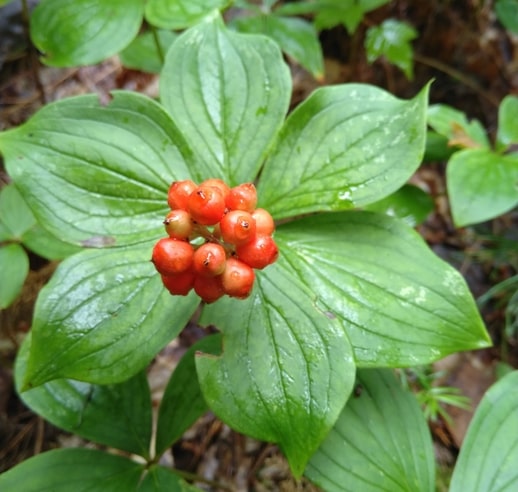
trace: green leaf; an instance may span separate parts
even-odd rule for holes
[[[508,30],[518,36],[518,0],[497,0],[494,7],[498,19],[504,26]]]
[[[137,488],[137,492],[198,492],[196,491],[202,492],[202,489],[200,489],[187,483],[183,480],[170,469],[161,466],[153,465],[147,471],[147,473],[142,481]]]
[[[139,0],[111,0],[107,2],[103,0],[43,0],[34,10],[31,15],[30,30],[32,40],[36,47],[44,54],[43,61],[48,65],[62,67],[66,66],[89,65],[97,63],[115,54],[129,44],[137,34],[143,19],[143,2]]]
[[[449,146],[447,137],[429,129],[427,133],[425,153],[423,157],[423,162],[446,162],[456,150],[453,147]]]
[[[267,37],[236,33],[226,29],[221,19],[217,18],[206,21],[184,33],[174,42],[167,56],[160,82],[161,100],[197,153],[197,160],[192,170],[197,181],[211,177],[223,178],[231,185],[253,180],[258,172],[268,148],[283,121],[288,108],[291,92],[291,77],[277,45]]]
[[[365,42],[365,46],[369,63],[373,62],[380,57],[383,56],[391,63],[399,67],[410,81],[413,77],[413,49],[410,42],[416,38],[418,34],[416,30],[408,24],[394,19],[386,19],[381,25],[371,27],[367,30]]]
[[[412,100],[401,100],[382,90],[369,85],[356,84],[319,88],[292,112],[281,131],[277,143],[263,171],[259,185],[260,204],[278,218],[319,211],[340,210],[366,205],[382,199],[401,187],[421,163],[426,139],[425,115],[428,89],[426,88]]]
[[[36,219],[27,205],[19,192],[12,183],[3,187],[0,191],[0,220],[6,227],[9,232],[12,239],[20,240],[23,234],[30,229],[36,224]]]
[[[27,254],[23,248],[18,244],[14,243],[0,246],[0,268],[2,279],[0,282],[0,310],[8,307],[18,296],[21,292],[24,283],[29,271],[29,260]]]
[[[87,250],[63,261],[48,284],[41,291],[36,304],[32,329],[33,341],[22,390],[26,390],[54,379],[69,378],[100,384],[118,383],[125,380],[145,367],[161,348],[182,329],[196,308],[199,300],[193,293],[187,297],[171,297],[164,287],[150,260],[152,247],[150,243],[126,248],[115,248],[104,250]]]
[[[114,385],[94,385],[77,381],[64,379],[56,380],[20,394],[22,401],[32,410],[56,426],[90,440],[149,458],[152,422],[150,392],[145,372],[142,372],[122,383]],[[18,392],[25,377],[31,341],[31,333],[29,333],[17,355],[15,370],[15,379]]]
[[[423,222],[426,218],[434,209],[434,202],[431,196],[420,188],[413,185],[407,184],[394,193],[384,199],[369,205],[364,209],[372,211],[383,213],[403,219],[409,226],[413,227]]]
[[[298,18],[283,17],[274,15],[262,15],[243,17],[235,20],[234,23],[241,32],[243,32],[267,35],[277,42],[283,51],[311,73],[318,79],[322,79],[324,72],[323,56],[321,47],[316,30],[312,24],[305,20]]]
[[[486,492],[513,492],[518,482],[518,447],[516,438],[518,431],[518,371],[513,371],[504,377],[490,388],[480,403],[470,424],[454,470],[450,487],[450,492],[462,492],[470,490],[478,490]]]
[[[438,133],[448,138],[450,145],[458,145],[462,147],[478,147],[489,148],[490,144],[484,128],[479,121],[474,119],[469,121],[464,113],[442,104],[438,104],[428,107],[428,124]]]
[[[166,29],[181,30],[192,26],[200,22],[205,17],[216,9],[223,9],[229,2],[229,0],[148,0],[146,4],[145,13],[146,20],[151,24]]]
[[[121,61],[124,66],[133,69],[151,73],[159,73],[163,65],[163,57],[172,43],[178,37],[175,33],[165,30],[156,30],[156,40],[153,32],[146,32],[140,35],[131,42],[119,55]],[[160,48],[157,47],[157,41]]]
[[[312,290],[301,283],[297,272],[291,266],[287,255],[283,254],[275,264],[256,274],[256,285],[251,296],[245,301],[227,298],[222,299],[215,305],[206,306],[202,314],[201,323],[214,325],[223,331],[223,352],[221,356],[201,355],[196,358],[196,365],[203,394],[212,411],[230,426],[238,431],[261,440],[278,443],[287,458],[294,476],[300,476],[309,458],[316,450],[336,420],[352,389],[355,372],[351,346],[338,321],[315,304]]]
[[[354,33],[366,13],[388,3],[388,0],[357,0],[353,1],[333,0],[317,0],[318,9],[318,13],[315,18],[315,24],[318,30],[330,28],[343,23],[350,35]]]
[[[518,143],[518,97],[514,96],[507,96],[502,101],[499,108],[498,119],[498,129],[497,138],[500,143],[506,146],[514,143]],[[517,10],[518,8],[518,1],[517,3]]]
[[[8,491],[39,492],[45,491],[60,492],[87,492],[95,490],[106,492],[116,492],[136,490],[143,470],[143,465],[138,464],[124,457],[112,455],[98,450],[69,448],[53,450],[37,455],[21,463],[10,470],[0,475],[0,490]]]
[[[358,371],[358,382],[356,393],[348,402],[335,425],[320,448],[311,459],[305,472],[306,476],[327,492],[350,491],[374,492],[385,491],[431,492],[435,490],[435,464],[431,437],[421,410],[414,396],[410,392],[403,390],[390,370],[366,369]],[[477,487],[462,490],[475,490]]]
[[[192,155],[180,132],[160,106],[147,97],[129,92],[115,92],[112,101],[104,107],[95,95],[80,96],[56,102],[43,108],[24,125],[0,134],[0,150],[4,156],[8,172],[41,224],[54,235],[68,242],[85,246],[122,245],[159,236],[163,231],[162,221],[167,211],[166,195],[171,181],[190,178],[189,167]]]
[[[207,336],[195,344],[186,352],[175,369],[168,383],[161,401],[158,417],[156,444],[156,454],[160,455],[183,435],[186,430],[200,417],[207,411],[208,407],[203,397],[198,381],[196,377],[195,358],[195,352],[200,351],[212,354],[219,354],[221,350],[221,336]]]
[[[462,276],[450,266],[432,253],[418,234],[399,220],[384,215],[367,212],[350,211],[341,213],[315,215],[279,226],[275,236],[282,257],[291,263],[301,282],[312,289],[314,306],[340,320],[353,346],[357,366],[380,367],[400,367],[426,364],[454,352],[487,347],[490,341],[473,299]]]
[[[23,235],[21,239],[25,247],[42,257],[51,260],[56,260],[63,259],[82,250],[84,248],[68,243],[64,242],[54,236],[46,230],[39,224],[36,224]]]
[[[504,155],[504,156],[485,149],[467,149],[454,154],[448,164],[446,172],[448,194],[450,202],[454,223],[458,227],[481,222],[498,216],[514,208],[518,203],[518,154]]]

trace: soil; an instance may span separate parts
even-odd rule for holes
[[[481,121],[492,139],[496,131],[499,102],[508,94],[518,95],[518,39],[505,30],[496,18],[490,1],[459,0],[422,2],[409,0],[393,2],[368,14],[354,35],[350,36],[343,26],[323,31],[320,36],[325,56],[325,81],[320,83],[290,60],[294,86],[292,108],[319,85],[352,82],[367,82],[387,89],[397,96],[405,98],[413,96],[432,79],[430,102],[448,104]],[[69,69],[55,69],[40,65],[37,54],[28,41],[18,1],[0,9],[0,130],[20,125],[45,103],[78,94],[96,92],[102,95],[115,88],[133,90],[157,98],[157,77],[124,68],[116,57],[94,66]],[[286,461],[274,445],[258,442],[236,433],[207,413],[163,459],[178,468],[204,477],[206,490],[307,491],[318,489],[305,481],[292,480]],[[517,273],[518,215],[515,211],[475,227],[456,229],[451,221],[444,179],[445,161],[423,165],[411,180],[432,194],[436,208],[417,229],[436,253],[460,270],[465,277],[475,297],[481,296],[491,287]],[[39,290],[49,278],[56,265],[32,255],[30,273],[21,296],[12,306],[0,313],[0,473],[39,452],[58,447],[89,444],[50,425],[24,406],[13,389],[12,367],[19,344],[30,328],[34,302]],[[496,298],[483,306],[483,315],[494,344],[492,349],[453,355],[435,364],[433,369],[446,371],[441,383],[456,387],[472,399],[471,411],[448,408],[453,423],[441,419],[430,424],[436,447],[437,460],[446,477],[453,466],[474,409],[486,390],[494,382],[496,369],[501,362],[518,369],[518,340],[504,335],[506,298]],[[409,22],[419,33],[413,44],[415,54],[414,79],[409,81],[399,69],[383,60],[368,64],[363,46],[366,29],[390,17]],[[204,332],[190,324],[182,334],[157,356],[148,372],[156,408],[168,377],[182,354]],[[9,181],[5,172],[0,168],[0,185]],[[446,479],[438,481],[438,490],[446,490]],[[514,243],[514,250],[505,246]]]

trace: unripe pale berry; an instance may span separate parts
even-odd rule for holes
[[[221,280],[221,276],[210,277],[198,275],[196,275],[194,282],[194,289],[196,293],[201,299],[207,303],[211,303],[214,302],[220,298],[225,294],[222,284]]]
[[[163,275],[161,276],[163,284],[169,292],[173,295],[179,295],[186,296],[194,286],[195,272],[190,269],[186,271],[178,274],[172,275]]]
[[[251,213],[255,209],[257,202],[257,194],[256,189],[253,183],[244,183],[230,189],[230,192],[226,199],[226,204],[229,210],[243,210]]]
[[[191,216],[187,211],[180,209],[175,209],[168,213],[164,221],[165,230],[171,238],[178,239],[187,239],[193,231],[193,224]]]
[[[188,209],[193,219],[198,223],[204,225],[214,225],[218,223],[224,215],[225,209],[225,201],[222,193],[220,189],[212,186],[200,185],[190,194],[188,202]]]
[[[236,253],[239,259],[246,263],[253,268],[262,269],[274,262],[278,257],[278,249],[272,237],[268,235],[256,235],[250,242],[236,247]]]
[[[185,271],[191,268],[193,259],[194,251],[192,245],[185,241],[168,238],[162,238],[154,246],[152,254],[152,260],[158,272],[163,275],[174,275]]]
[[[243,244],[251,240],[256,235],[256,224],[251,214],[245,211],[237,210],[231,210],[221,220],[219,225],[222,238],[226,242],[236,245]]]
[[[220,244],[212,243],[206,243],[202,245],[195,251],[193,259],[193,268],[196,273],[202,276],[216,276],[221,274],[225,270],[226,260],[226,253],[224,248]]]
[[[231,257],[227,261],[225,270],[221,276],[221,280],[225,293],[230,296],[243,299],[249,296],[254,284],[255,276],[253,269],[250,266],[236,258]]]
[[[256,223],[256,234],[261,235],[270,235],[274,232],[275,228],[275,224],[273,219],[269,212],[261,208],[256,208],[251,215],[254,219]]]
[[[180,181],[176,181],[171,184],[168,193],[168,205],[172,210],[177,209],[188,210],[188,200],[191,193],[196,189],[197,185],[191,180],[182,180]]]

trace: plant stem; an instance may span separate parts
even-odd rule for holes
[[[462,73],[462,72],[438,60],[416,53],[413,56],[415,61],[436,69],[448,75],[452,78],[459,81],[474,91],[494,106],[499,107],[499,101],[489,94],[476,82]]]

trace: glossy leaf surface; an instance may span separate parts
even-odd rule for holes
[[[200,351],[206,353],[217,354],[221,353],[221,337],[216,335],[206,337],[195,344],[185,353],[175,369],[167,385],[159,407],[156,443],[156,454],[160,455],[170,446],[200,417],[209,409],[204,399],[196,376],[195,359],[195,352]]]
[[[359,371],[355,395],[351,397],[335,425],[320,448],[311,459],[305,472],[308,477],[327,492],[377,492],[381,491],[402,492],[431,492],[435,490],[435,464],[431,436],[420,408],[414,396],[403,389],[390,370],[366,369]]]
[[[259,439],[278,443],[287,457],[294,475],[300,476],[309,458],[317,448],[334,423],[345,403],[352,388],[355,370],[351,346],[340,324],[315,304],[313,291],[301,283],[298,275],[284,255],[274,264],[268,267],[266,271],[257,273],[256,286],[250,298],[244,301],[225,298],[205,308],[200,322],[204,324],[213,324],[223,331],[223,352],[221,356],[201,355],[195,360],[203,394],[212,411],[236,430]]]
[[[408,24],[394,19],[387,19],[378,26],[374,26],[369,28],[366,35],[365,44],[368,62],[372,62],[383,55],[388,61],[401,69],[409,80],[413,78],[413,50],[410,42],[418,36],[417,31]]]
[[[318,89],[291,113],[280,133],[277,144],[264,168],[259,185],[260,204],[278,218],[319,211],[340,210],[362,206],[379,200],[400,188],[419,166],[424,152],[426,133],[425,117],[427,93],[426,89],[410,101],[400,100],[380,89],[363,84],[347,84]]]
[[[284,258],[297,273],[299,281],[312,289],[312,305],[340,321],[353,346],[357,366],[399,367],[426,364],[456,351],[482,348],[491,344],[472,297],[461,275],[449,265],[435,256],[416,232],[398,220],[384,215],[367,212],[352,211],[314,216],[282,225],[278,228],[275,237]]]
[[[73,256],[61,263],[48,284],[41,291],[36,304],[32,329],[32,345],[23,389],[28,389],[54,379],[69,378],[100,384],[121,382],[144,368],[162,347],[173,338],[183,328],[200,301],[192,294],[187,297],[171,297],[163,287],[160,277],[149,260],[152,246],[147,243],[132,248],[116,248],[108,250],[88,250]]]
[[[175,179],[187,179],[190,175],[188,165],[191,153],[180,133],[162,108],[149,98],[135,93],[115,92],[109,105],[103,106],[95,95],[83,96],[62,100],[44,107],[22,126],[0,134],[0,150],[4,156],[8,172],[40,222],[54,235],[72,243],[85,246],[120,245],[149,239],[162,233],[162,221],[167,211],[167,192],[170,182]]]
[[[31,37],[34,44],[44,55],[43,60],[46,64],[59,67],[95,64],[115,54],[129,44],[132,39],[136,36],[141,24],[143,16],[143,2],[139,0],[112,0],[108,2],[104,0],[47,0],[40,3],[31,14]]]
[[[144,467],[122,456],[117,456],[97,450],[68,448],[53,450],[37,455],[23,462],[0,476],[0,490],[11,491],[18,490],[26,492],[40,492],[44,491],[61,492],[85,492],[95,490],[101,490],[105,492],[116,492],[136,490]]]
[[[518,439],[518,370],[509,373],[490,388],[480,403],[470,424],[455,467],[449,492],[463,492],[468,490],[490,492],[513,492],[518,482]]]
[[[0,246],[0,268],[2,279],[0,282],[0,310],[8,307],[18,296],[21,293],[24,282],[29,272],[29,260],[27,254],[21,245],[13,243]]]
[[[96,385],[68,379],[55,380],[20,394],[22,401],[37,414],[58,427],[87,439],[148,458],[151,438],[151,399],[146,374],[142,372],[122,383],[109,385]],[[15,379],[18,391],[25,377],[32,335],[29,332],[17,356],[15,370]]]
[[[162,102],[173,118],[181,127],[185,136],[197,153],[197,160],[191,169],[197,181],[212,177],[224,178],[231,186],[253,180],[261,165],[267,149],[284,119],[290,99],[291,79],[288,68],[283,61],[281,51],[274,42],[262,36],[242,34],[227,30],[218,16],[200,24],[181,35],[174,43],[168,53],[160,81],[160,92]]]
[[[147,0],[145,13],[146,19],[150,24],[166,29],[180,30],[194,25],[199,22],[206,16],[216,9],[223,8],[230,0]]]
[[[448,164],[446,173],[448,194],[455,225],[459,227],[484,221],[493,218],[506,212],[518,205],[518,154],[501,155],[485,149],[468,149],[458,152],[453,155]]]
[[[24,234],[37,224],[34,216],[17,189],[12,183],[3,187],[0,191],[0,221],[8,231],[10,239],[15,239],[20,240]]]
[[[276,41],[284,52],[318,78],[322,78],[324,70],[322,50],[320,44],[317,33],[313,25],[304,19],[278,16],[274,15],[261,15],[252,17],[250,16],[237,19],[234,24],[242,32],[244,32],[267,35]]]

